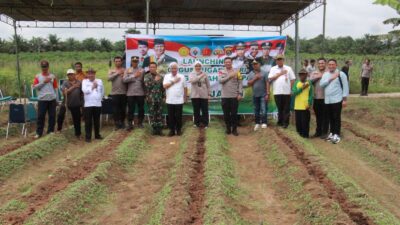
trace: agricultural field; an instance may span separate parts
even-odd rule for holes
[[[0,224],[116,224],[161,225],[199,224],[232,225],[250,224],[259,225],[326,224],[385,225],[400,224],[400,98],[369,98],[351,97],[343,114],[342,141],[335,145],[320,139],[304,139],[298,136],[293,125],[287,129],[277,128],[271,118],[268,128],[254,133],[251,118],[243,118],[238,137],[226,135],[221,118],[213,117],[209,129],[192,128],[191,118],[186,119],[183,136],[165,137],[152,137],[148,125],[143,129],[135,129],[131,132],[112,130],[111,126],[105,125],[101,130],[104,140],[88,143],[75,139],[69,127],[60,133],[48,135],[35,141],[29,134],[27,138],[20,137],[16,128],[12,130],[12,137],[5,141],[4,133],[6,110],[1,111],[0,148]],[[311,130],[315,129],[314,118],[312,118]]]
[[[65,74],[66,70],[72,67],[75,62],[80,61],[84,64],[84,69],[88,69],[88,67],[92,67],[97,70],[97,76],[105,81],[107,76],[107,72],[109,68],[109,62],[115,55],[122,54],[118,52],[46,52],[44,53],[22,53],[20,58],[21,76],[22,81],[29,85],[32,83],[35,74],[39,72],[39,61],[46,58],[50,63],[50,70],[61,79],[65,79]],[[400,57],[396,56],[368,55],[369,56],[353,55],[327,55],[326,58],[337,58],[340,69],[347,59],[353,59],[353,65],[350,69],[350,89],[351,93],[360,93],[361,88],[360,79],[360,70],[363,60],[367,57],[371,59],[372,64],[376,67],[370,85],[369,93],[377,93],[400,92],[400,64],[399,66]],[[11,54],[0,54],[0,88],[7,95],[18,96],[17,85],[15,55]],[[319,58],[319,54],[301,54],[301,60],[308,59],[315,59]],[[294,68],[294,55],[290,51],[287,55],[287,63]],[[104,82],[106,89],[106,94],[110,93],[111,87],[110,82]]]

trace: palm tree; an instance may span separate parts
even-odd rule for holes
[[[374,4],[387,5],[396,10],[399,15],[400,15],[400,1],[398,0],[375,0]],[[382,23],[387,24],[391,24],[393,25],[393,29],[398,26],[400,25],[400,18],[389,18]],[[394,30],[388,33],[400,36],[400,30]]]
[[[48,37],[48,43],[50,51],[54,51],[59,50],[60,44],[60,38],[58,38],[56,34],[49,34]]]

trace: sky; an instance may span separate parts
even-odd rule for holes
[[[382,23],[385,19],[399,16],[395,10],[387,6],[376,5],[372,4],[374,0],[327,0],[326,37],[350,36],[354,38],[362,37],[366,34],[382,34],[386,33],[392,29],[392,25],[385,25]],[[100,38],[106,38],[113,41],[121,40],[124,33],[124,29],[73,29],[67,28],[60,29],[38,28],[18,28],[17,32],[25,38],[29,39],[33,36],[38,37],[46,37],[50,34],[56,34],[63,39],[71,37],[81,40],[89,37]],[[299,32],[300,38],[312,38],[322,33],[322,25],[323,7],[320,7],[301,19],[299,23]],[[155,34],[162,35],[190,35],[213,34],[223,34],[226,36],[272,36],[279,35],[279,33],[272,33],[228,31],[199,31],[167,30],[158,30]],[[6,24],[0,22],[0,38],[10,39],[14,32],[12,27]],[[292,25],[285,29],[282,34],[294,37],[295,27],[293,23]],[[144,34],[146,30],[139,30]]]

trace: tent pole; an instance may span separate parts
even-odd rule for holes
[[[297,74],[299,71],[299,52],[300,48],[299,37],[299,17],[298,13],[296,13],[295,18],[295,73]]]
[[[18,91],[20,102],[22,101],[21,98],[22,97],[21,92],[21,85],[20,70],[20,66],[19,49],[19,43],[18,39],[17,30],[16,20],[13,20],[14,34],[15,47],[16,59],[16,65],[17,75],[18,87]]]
[[[323,5],[323,29],[321,47],[321,56],[324,57],[325,51],[325,38],[326,22],[326,4],[327,6],[326,0],[324,0]]]
[[[146,33],[148,36],[149,32],[149,12],[150,4],[150,0],[146,0]]]

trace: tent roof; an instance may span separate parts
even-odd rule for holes
[[[295,13],[304,9],[312,4],[315,0],[151,0],[150,7],[150,23],[172,23],[245,25],[280,26]],[[146,0],[115,0],[111,1],[105,0],[16,0],[10,1],[0,0],[0,12],[9,16],[18,21],[54,21],[85,22],[145,22]]]

